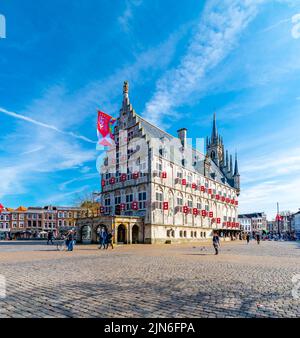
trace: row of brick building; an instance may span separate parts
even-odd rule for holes
[[[56,206],[32,207],[26,208],[22,206],[16,209],[6,208],[1,211],[0,216],[0,239],[10,238],[14,239],[23,238],[43,238],[47,237],[48,232],[53,231],[56,235],[60,232],[75,227],[78,218],[82,216],[83,209],[76,207],[60,207]]]
[[[300,238],[300,211],[293,213],[289,211],[283,211],[277,216],[275,220],[268,221],[265,212],[259,212],[247,214],[240,214],[238,217],[239,222],[243,233],[249,233],[264,232],[274,234],[279,234],[284,237],[287,236],[292,236],[294,235],[298,238]]]

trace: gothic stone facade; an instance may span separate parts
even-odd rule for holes
[[[144,119],[135,112],[129,100],[128,91],[128,83],[125,81],[123,89],[123,102],[114,132],[115,144],[107,151],[101,170],[101,202],[103,215],[140,217],[143,221],[143,243],[195,241],[211,237],[214,231],[221,233],[225,236],[236,234],[239,230],[239,225],[237,217],[238,199],[240,188],[240,176],[238,171],[237,156],[234,169],[232,159],[224,149],[223,139],[218,134],[215,115],[214,119],[211,138],[206,140],[206,155],[188,145],[186,129],[180,129],[177,137],[172,136]]]

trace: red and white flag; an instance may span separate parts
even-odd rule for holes
[[[104,146],[110,146],[113,144],[114,140],[113,128],[116,121],[116,119],[105,113],[100,111],[98,111],[97,132],[99,141],[99,145],[100,144]]]
[[[1,214],[4,209],[4,206],[0,203],[0,212]]]

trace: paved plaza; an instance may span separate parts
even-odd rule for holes
[[[298,287],[300,297],[300,286],[292,282],[292,277],[300,273],[300,244],[293,242],[262,242],[258,246],[253,240],[248,246],[244,241],[222,243],[220,256],[215,256],[210,243],[201,243],[177,245],[144,245],[118,246],[113,250],[101,251],[94,245],[76,246],[74,252],[57,252],[53,246],[48,247],[43,243],[23,242],[0,242],[0,274],[6,278],[6,297],[0,300],[0,317],[7,317],[177,317],[300,317],[300,298],[292,297],[292,290]]]

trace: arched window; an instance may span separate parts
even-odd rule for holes
[[[156,190],[155,198],[156,200],[156,208],[158,209],[162,209],[163,203],[163,194],[162,190],[158,189],[160,190]]]

